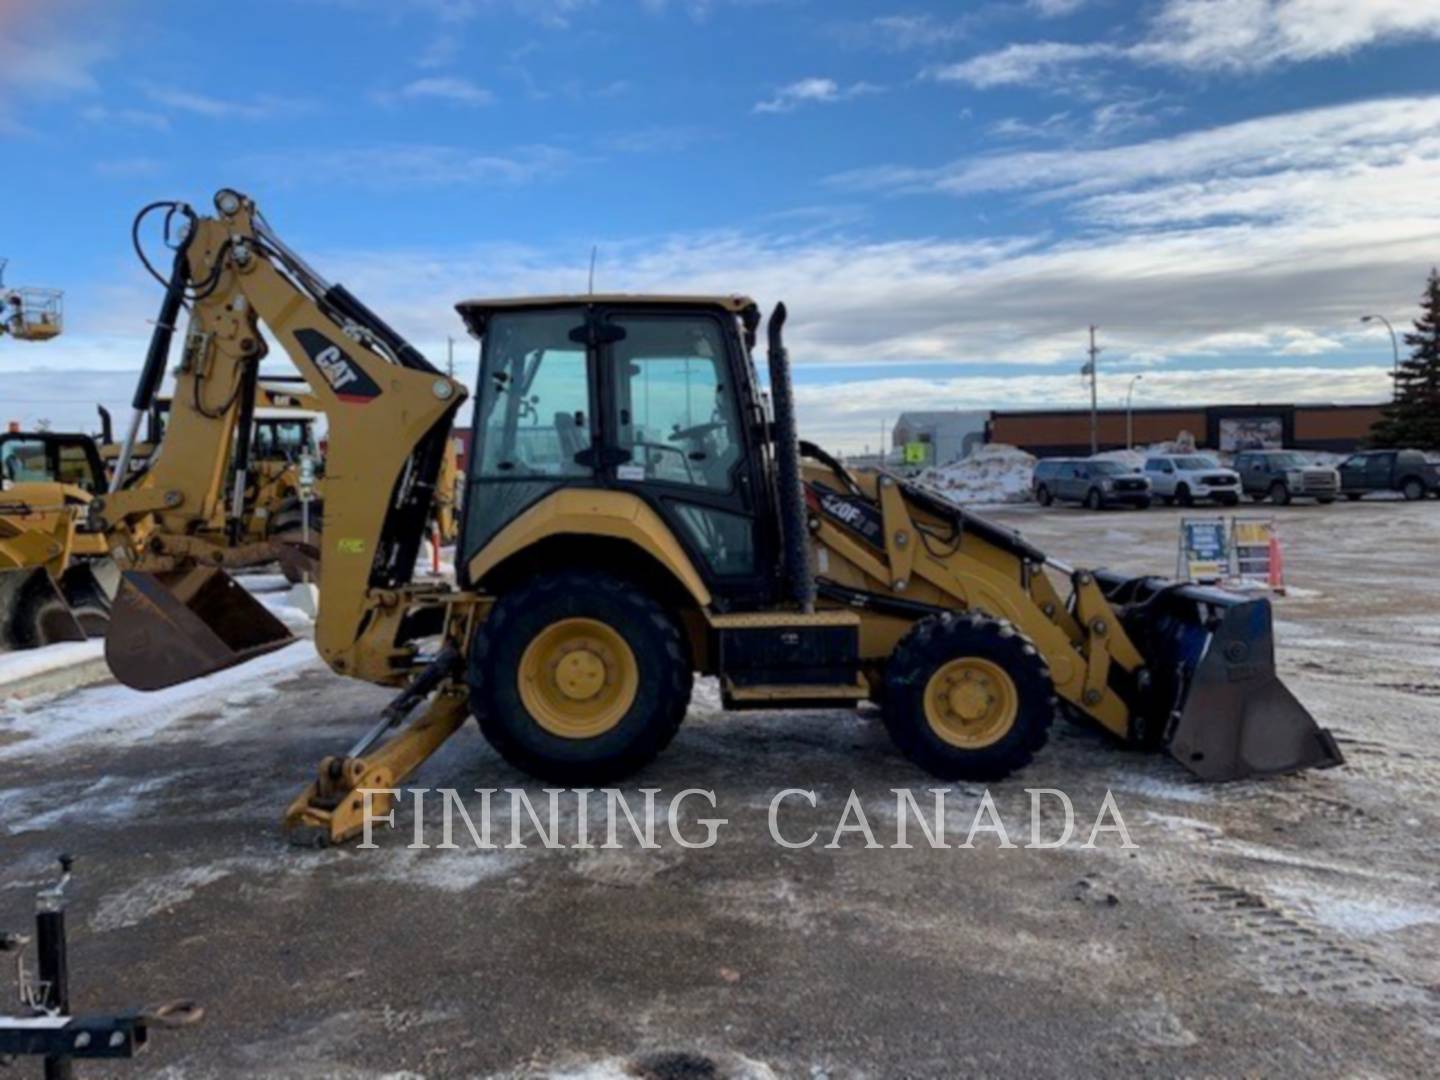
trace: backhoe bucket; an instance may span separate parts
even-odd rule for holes
[[[25,569],[0,570],[0,653],[43,646],[58,642],[85,640],[85,632],[47,571],[41,566]]]
[[[1275,669],[1271,605],[1267,598],[1247,596],[1215,588],[1146,579],[1124,580],[1104,573],[1097,576],[1145,660],[1150,683],[1137,691],[1144,730],[1138,734],[1143,741],[1160,746],[1202,780],[1222,781],[1342,765],[1344,759],[1330,732],[1321,727],[1280,680]]]
[[[160,575],[126,570],[113,603],[104,652],[109,668],[120,682],[134,689],[148,691],[162,689],[228,668],[285,646],[295,639],[285,626],[260,603],[220,569],[202,567]]]

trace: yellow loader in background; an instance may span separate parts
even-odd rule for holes
[[[15,431],[0,433],[0,652],[104,635],[111,603],[120,575],[110,559],[105,536],[90,526],[87,509],[94,494],[105,491],[105,473],[93,440],[88,435]]]
[[[117,595],[106,648],[112,672],[128,686],[154,690],[242,662],[289,642],[287,630],[222,572],[232,554],[197,533],[222,499],[246,385],[267,353],[262,322],[312,388],[328,421],[325,528],[315,648],[335,672],[397,689],[397,696],[347,752],[328,758],[285,816],[295,836],[329,844],[357,834],[364,818],[362,790],[395,788],[471,716],[505,759],[552,783],[610,782],[643,767],[671,741],[686,714],[695,673],[716,676],[727,708],[846,708],[874,700],[899,751],[940,779],[996,780],[1026,767],[1061,709],[1129,744],[1166,751],[1198,776],[1219,780],[1340,763],[1338,747],[1276,677],[1269,601],[1213,589],[1067,566],[1006,530],[885,473],[854,473],[796,437],[782,304],[768,321],[771,403],[767,405],[751,358],[762,320],[757,304],[742,296],[579,296],[468,301],[458,311],[483,345],[454,581],[416,578],[416,556],[428,528],[454,418],[468,394],[341,285],[328,283],[268,227],[249,198],[225,189],[206,218],[180,203],[162,207],[187,221],[134,402],[134,431],[164,371],[181,302],[190,301],[170,422],[144,488],[116,490],[91,504],[108,528],[149,530]]]

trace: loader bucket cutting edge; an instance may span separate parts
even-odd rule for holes
[[[1173,757],[1203,781],[1224,781],[1340,765],[1344,759],[1330,732],[1320,727],[1302,704],[1281,681],[1275,669],[1271,602],[1205,586],[1177,585],[1151,578],[1119,583],[1113,580],[1105,587],[1113,600],[1123,600],[1122,619],[1146,662],[1152,683],[1143,693],[1142,712],[1152,725],[1151,742],[1157,741]]]
[[[145,691],[163,689],[228,668],[283,647],[295,640],[286,627],[249,593],[218,568],[199,568],[163,574],[125,571],[113,603],[104,652],[110,670],[123,685]]]
[[[59,642],[85,640],[85,632],[50,575],[43,567],[0,571],[0,653],[39,647]]]

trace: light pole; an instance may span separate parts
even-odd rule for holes
[[[1388,319],[1380,315],[1368,314],[1361,317],[1360,321],[1367,324],[1373,321],[1378,321],[1384,324],[1390,335],[1392,346],[1393,359],[1392,378],[1392,401],[1398,400],[1398,370],[1399,364],[1398,341],[1394,330]]]
[[[1132,401],[1135,384],[1143,379],[1143,374],[1136,374],[1130,381],[1126,398],[1126,416],[1127,450],[1133,449],[1133,422]]]

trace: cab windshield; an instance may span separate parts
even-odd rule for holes
[[[1220,468],[1215,460],[1205,457],[1193,456],[1176,458],[1175,463],[1177,468],[1190,471]]]

